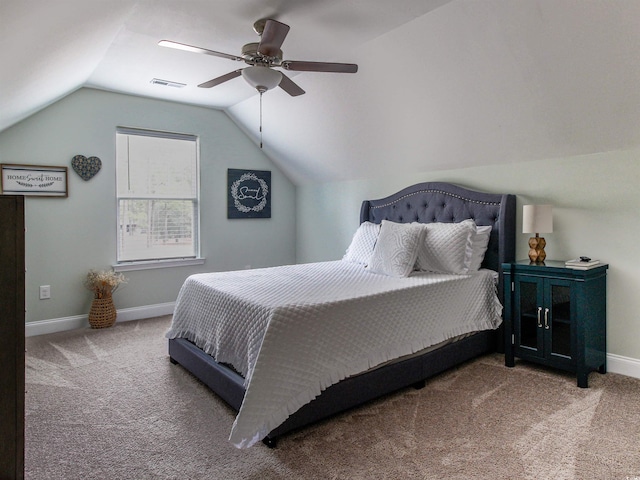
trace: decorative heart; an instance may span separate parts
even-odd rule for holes
[[[101,160],[97,157],[93,156],[88,158],[82,155],[75,155],[72,160],[72,167],[77,174],[84,180],[87,181],[94,177],[100,170],[102,165]]]

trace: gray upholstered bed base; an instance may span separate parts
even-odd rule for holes
[[[383,199],[366,201],[362,204],[360,220],[379,223],[384,219],[400,222],[458,222],[470,218],[474,219],[478,225],[492,225],[492,233],[483,266],[501,273],[501,264],[515,259],[515,196],[506,194],[491,194],[473,191],[454,185],[438,182],[417,184]],[[277,437],[403,388],[410,386],[423,386],[426,379],[480,355],[494,350],[502,345],[500,328],[498,332],[488,331],[478,333],[420,356],[409,358],[344,380],[328,388],[317,398],[293,414],[281,425],[272,431],[264,440],[267,445],[275,446]],[[218,363],[210,356],[191,343],[183,339],[169,340],[169,353],[172,363],[180,364],[204,383],[236,410],[240,408],[244,395],[243,378],[227,367]],[[499,294],[501,301],[504,293],[500,290]]]

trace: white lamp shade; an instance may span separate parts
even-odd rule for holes
[[[523,233],[553,233],[553,228],[552,205],[523,205]]]
[[[282,75],[279,71],[263,66],[249,66],[251,67],[244,68],[241,73],[244,78],[248,83],[259,91],[266,91],[274,88],[279,85],[282,79]]]

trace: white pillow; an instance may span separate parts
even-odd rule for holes
[[[426,224],[427,234],[424,242],[418,253],[416,266],[418,270],[442,273],[468,274],[472,253],[472,237],[476,231],[475,221],[469,219],[458,223],[436,223]]]
[[[424,224],[414,223],[404,224],[383,220],[377,242],[376,242],[371,260],[367,268],[373,272],[396,277],[406,277],[413,271],[419,249],[424,243],[424,238],[427,232]]]
[[[374,249],[380,230],[380,224],[376,224],[369,222],[362,222],[354,234],[351,243],[342,259],[344,260],[364,265],[368,264]]]
[[[475,234],[472,237],[472,254],[469,267],[469,271],[476,271],[480,269],[483,260],[487,249],[490,238],[490,235],[492,228],[491,226],[477,226]]]

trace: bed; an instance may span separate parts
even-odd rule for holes
[[[395,341],[397,332],[407,338],[423,338],[410,329],[432,328],[422,325],[416,327],[409,320],[414,311],[425,307],[399,308],[426,283],[437,283],[432,288],[455,293],[455,298],[466,298],[491,276],[491,284],[497,289],[496,304],[503,300],[500,280],[502,263],[515,260],[515,199],[514,195],[483,193],[439,181],[413,185],[382,199],[363,201],[360,214],[361,227],[367,225],[411,229],[417,224],[463,224],[473,220],[474,225],[491,227],[480,271],[473,275],[453,275],[412,272],[405,281],[364,271],[343,260],[316,264],[276,267],[250,272],[223,272],[189,277],[181,289],[172,326],[167,335],[170,360],[192,373],[238,412],[230,438],[237,447],[248,447],[260,440],[272,448],[280,436],[392,392],[409,386],[420,387],[430,377],[477,356],[501,348],[502,329],[462,302],[452,310],[464,323],[464,327],[449,327],[449,322],[438,322],[439,310],[430,308],[434,323],[452,332],[433,334],[429,342],[416,341],[410,346]],[[264,319],[264,332],[256,339],[254,326],[239,342],[237,355],[230,349],[215,350],[219,362],[210,354],[219,338],[212,334],[208,340],[184,327],[189,322],[201,323],[220,312],[234,309]],[[341,355],[325,337],[343,338],[353,334],[347,328],[352,318],[363,339],[350,337],[347,358],[359,349],[360,341],[367,346],[377,342],[374,357],[355,357],[361,364],[344,363],[328,364]],[[275,274],[292,277],[297,282],[284,288],[290,297],[301,296],[301,305],[271,305],[267,287],[261,290],[259,277],[265,277],[263,283],[269,284]],[[320,302],[320,293],[305,293],[304,285],[326,277],[334,279],[317,291],[331,290],[331,311]],[[375,314],[393,318],[393,342],[378,331],[377,323],[369,320]],[[278,384],[286,376],[309,381],[309,385],[286,394],[289,385]],[[269,417],[257,429],[238,433],[252,414]],[[361,277],[366,285],[360,295],[342,296],[352,275],[355,286]],[[250,297],[240,304],[236,294],[250,284]],[[313,333],[301,340],[319,324],[335,335]],[[225,328],[232,337],[236,328],[215,324],[216,336]],[[269,395],[278,395],[285,392],[273,408],[273,419]],[[395,310],[384,310],[396,297],[401,298]],[[409,290],[397,287],[402,282],[409,282]],[[208,287],[222,285],[211,294]],[[243,342],[252,344],[245,353]],[[386,349],[384,342],[394,345]]]

